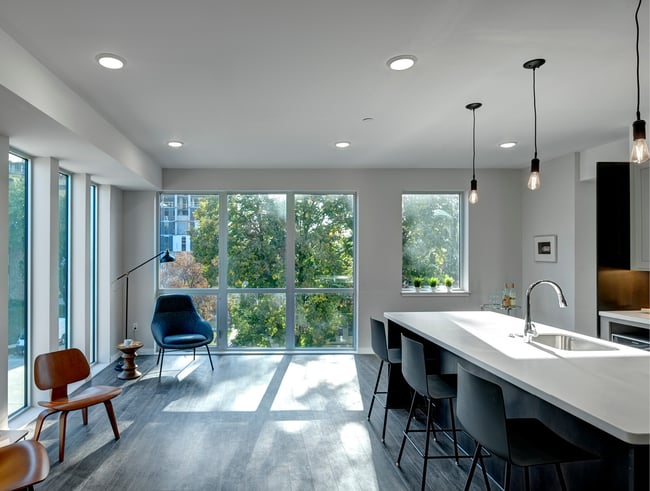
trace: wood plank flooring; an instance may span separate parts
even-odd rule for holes
[[[380,442],[383,408],[376,404],[370,422],[366,417],[379,362],[375,355],[235,355],[213,356],[216,369],[212,372],[206,356],[198,355],[194,362],[191,355],[167,356],[160,382],[154,357],[141,356],[137,360],[144,377],[133,381],[119,381],[111,365],[93,380],[94,385],[122,385],[123,393],[113,402],[122,438],[115,442],[103,405],[89,409],[89,426],[83,427],[79,412],[69,415],[64,463],[58,462],[58,421],[56,416],[49,418],[39,440],[47,447],[52,464],[50,476],[35,489],[52,490],[220,490],[389,490],[394,491],[420,489],[422,460],[408,443],[399,469],[395,464],[407,410],[390,410],[385,446]],[[463,489],[470,458],[464,459],[458,467],[451,458],[429,461],[426,488],[449,491]],[[452,450],[451,443],[432,444],[432,450],[448,453]],[[484,489],[479,470],[473,484],[472,490]]]

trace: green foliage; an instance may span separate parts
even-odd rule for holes
[[[229,322],[229,344],[241,347],[286,347],[286,303],[285,294],[258,293],[248,290],[262,288],[286,288],[286,195],[254,194],[228,194],[228,288],[247,289],[240,294],[228,293]],[[354,213],[352,195],[295,195],[295,284],[297,288],[331,288],[352,287],[354,267]],[[219,268],[219,201],[215,195],[214,199],[201,197],[193,216],[199,225],[190,231],[193,251],[182,261],[177,260],[161,278],[162,286],[176,288],[186,288],[201,284],[201,288],[218,286]],[[353,322],[353,296],[328,293],[301,295],[296,299],[295,330],[296,347],[320,347],[339,344],[342,331],[347,341]],[[203,285],[196,274],[196,264],[200,267],[200,276],[204,281]]]
[[[439,279],[436,277],[430,277],[428,283],[429,281],[429,285],[432,289],[437,287],[439,282]]]
[[[402,265],[402,281],[425,274],[437,277],[454,276],[459,277],[460,257],[460,199],[458,194],[404,194],[402,201],[402,248],[403,252]]]
[[[449,276],[445,276],[444,280],[445,286],[449,288],[453,286],[454,280],[453,278]]]
[[[24,164],[11,163],[9,171],[8,192],[8,254],[11,259],[8,265],[8,343],[14,345],[21,333],[26,333],[26,302],[25,298],[26,276],[26,247],[27,233],[26,210],[26,168]]]
[[[416,277],[413,279],[413,283],[414,287],[419,288],[421,287],[423,279],[420,277]]]

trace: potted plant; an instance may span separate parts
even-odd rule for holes
[[[416,292],[418,292],[419,291],[422,284],[422,279],[421,277],[417,277],[413,279],[413,284],[415,288]]]
[[[448,291],[450,292],[454,282],[454,279],[450,276],[445,276],[444,281],[445,286],[446,286]]]
[[[430,277],[429,280],[429,286],[431,287],[432,291],[436,289],[438,285],[439,281],[437,277]]]

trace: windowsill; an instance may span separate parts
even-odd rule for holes
[[[401,296],[434,297],[450,297],[469,296],[470,292],[466,290],[458,289],[452,289],[450,292],[445,289],[440,289],[434,290],[428,289],[424,289],[417,291],[411,288],[412,289],[401,289]]]

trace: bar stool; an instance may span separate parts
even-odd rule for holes
[[[554,464],[561,488],[566,491],[566,485],[561,470],[560,463],[594,459],[598,457],[574,445],[558,435],[540,421],[533,418],[506,418],[505,405],[502,390],[500,386],[471,373],[459,365],[458,370],[458,386],[457,409],[458,418],[465,431],[476,441],[477,445],[464,490],[469,490],[482,447],[506,461],[505,484],[505,491],[510,489],[511,464],[524,468],[526,489],[529,490],[529,467],[533,466]],[[483,465],[486,488],[490,490],[488,479]]]
[[[402,335],[401,339],[402,353],[402,372],[405,380],[414,391],[408,418],[396,464],[399,468],[405,444],[407,440],[411,443],[423,460],[422,480],[421,487],[425,490],[428,459],[454,458],[457,464],[459,459],[456,429],[452,400],[456,397],[456,388],[449,384],[438,375],[432,374],[427,374],[425,357],[423,344]],[[454,448],[454,455],[429,455],[429,448],[430,436],[433,431],[434,442],[436,440],[436,433],[432,417],[432,410],[435,406],[435,400],[448,400],[452,428],[451,429]],[[415,410],[415,402],[418,394],[426,399],[427,412],[426,421],[426,430],[414,430],[410,428]],[[408,433],[426,432],[424,450],[420,449]],[[450,431],[449,427],[438,430],[444,432]]]
[[[367,418],[370,419],[375,400],[377,399],[384,409],[384,416],[381,442],[385,443],[385,437],[387,417],[389,407],[390,375],[392,366],[401,364],[401,351],[399,348],[395,349],[388,349],[384,323],[378,319],[370,318],[371,328],[371,343],[373,351],[377,357],[381,360],[373,393]],[[388,366],[388,384],[386,391],[378,391],[381,376],[384,363]],[[384,395],[384,401],[376,396],[378,395]]]

